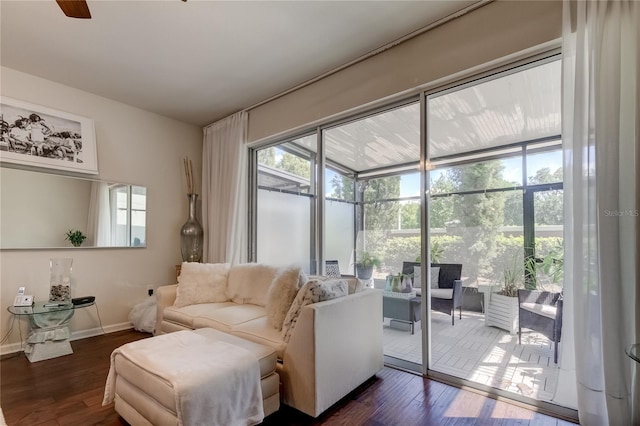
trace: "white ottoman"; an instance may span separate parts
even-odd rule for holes
[[[114,364],[116,373],[115,390],[115,409],[126,421],[135,426],[140,425],[165,425],[178,424],[176,402],[173,388],[169,383],[156,375],[150,373],[142,366],[134,364],[129,359],[116,354]],[[279,377],[276,371],[276,354],[273,349],[256,343],[209,328],[196,330],[192,332],[216,341],[221,341],[244,349],[251,352],[258,359],[261,378],[261,385],[264,413],[265,417],[278,410],[280,405],[279,384]],[[183,362],[190,362],[187,358]]]

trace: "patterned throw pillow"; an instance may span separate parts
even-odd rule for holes
[[[282,329],[284,341],[288,343],[301,311],[304,306],[315,303],[345,296],[348,294],[348,285],[345,279],[332,279],[330,280],[312,280],[306,283],[300,290],[292,303],[284,321]]]
[[[439,288],[439,277],[440,267],[430,267],[431,289],[435,289]]]
[[[439,288],[438,284],[439,278],[440,267],[430,267],[431,288]],[[415,266],[414,271],[413,288],[421,288],[421,267]]]
[[[414,270],[413,287],[416,288],[421,288],[421,267],[419,266],[414,266]]]
[[[226,294],[227,280],[230,264],[213,264],[190,262],[183,262],[178,280],[177,295],[173,306],[180,307],[196,304],[220,302],[225,302],[229,300]]]

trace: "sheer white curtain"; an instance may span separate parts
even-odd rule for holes
[[[91,183],[91,191],[87,227],[89,244],[97,246],[111,246],[111,217],[110,210],[109,187],[108,182],[101,182],[95,181]]]
[[[625,346],[637,341],[635,322],[637,279],[636,251],[638,174],[636,157],[639,144],[638,113],[638,51],[640,47],[638,36],[640,4],[633,1],[565,1],[563,13],[563,131],[565,171],[565,299],[574,329],[578,408],[581,425],[622,425],[639,424],[632,417],[632,404],[637,395],[631,378],[635,365],[624,353]],[[560,367],[571,367],[570,360]]]
[[[248,164],[246,140],[247,112],[240,112],[214,123],[204,129],[203,155],[202,198],[203,227],[205,235],[203,257],[205,262],[219,262],[238,263],[247,262],[248,235],[247,224]]]

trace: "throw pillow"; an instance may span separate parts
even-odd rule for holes
[[[298,285],[302,274],[304,274],[299,267],[293,267],[281,268],[277,274],[269,289],[266,306],[267,316],[268,323],[277,330],[282,330],[283,323],[291,305],[297,294],[299,289]]]
[[[348,278],[346,279],[348,287],[348,292],[349,294],[353,294],[361,291],[365,288],[364,285],[364,281],[354,277],[355,278]]]
[[[432,289],[436,289],[439,288],[439,279],[440,267],[430,267],[430,271],[431,287]]]
[[[268,291],[276,275],[278,268],[274,266],[252,263],[235,265],[230,269],[229,273],[227,289],[227,297],[235,303],[240,304],[248,303],[266,307]]]
[[[414,266],[414,270],[413,287],[416,288],[421,288],[421,267],[419,266]]]
[[[309,276],[302,270],[300,272],[298,284],[297,288],[298,290],[304,286],[309,280]]]
[[[226,295],[227,281],[230,264],[213,264],[189,262],[184,262],[181,266],[181,272],[178,278],[178,284],[176,298],[173,306],[180,307],[196,304],[220,302],[225,302],[229,300]]]
[[[333,279],[331,280],[312,280],[306,283],[296,296],[287,314],[283,324],[282,331],[284,336],[283,340],[288,343],[299,316],[302,308],[307,305],[319,302],[333,299],[348,295],[348,285],[346,281],[342,279]]]

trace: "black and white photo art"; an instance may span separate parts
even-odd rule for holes
[[[0,97],[0,161],[37,167],[43,167],[85,173],[98,174],[97,152],[93,119],[55,110],[47,107],[34,105],[18,100],[5,97]]]

